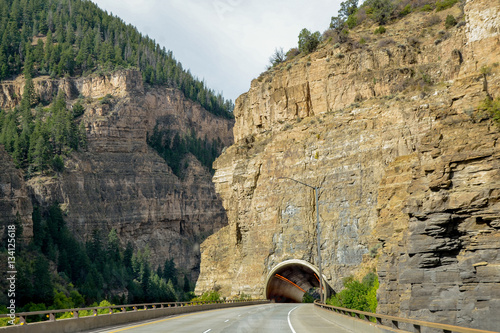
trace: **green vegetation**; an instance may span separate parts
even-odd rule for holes
[[[319,31],[312,33],[308,30],[304,28],[300,33],[298,39],[299,37],[298,47],[299,51],[305,54],[311,53],[312,52],[316,49],[320,42],[321,35],[320,35]]]
[[[359,25],[367,19],[370,19],[380,25],[386,24],[398,18],[403,17],[415,11],[431,11],[436,8],[438,11],[450,8],[460,0],[445,0],[441,1],[429,0],[422,0],[418,1],[408,0],[366,0],[358,7],[358,0],[348,0],[341,3],[341,7],[337,16],[332,17],[330,25],[330,29],[339,32],[346,31]]]
[[[204,293],[200,296],[193,299],[191,300],[194,302],[202,302],[217,301],[221,300],[221,296],[218,290],[211,290],[213,291],[208,291]]]
[[[151,39],[143,36],[133,26],[125,24],[122,20],[103,11],[90,1],[76,0],[0,0],[0,80],[12,78],[28,70],[32,77],[40,75],[49,75],[55,77],[88,75],[95,72],[102,73],[124,68],[137,68],[141,70],[145,82],[152,85],[166,85],[180,89],[186,97],[201,104],[205,109],[219,116],[232,117],[233,102],[229,100],[225,101],[222,96],[207,88],[205,83],[192,76],[190,72],[183,69],[181,64],[174,59],[172,52],[162,48]]]
[[[366,275],[360,283],[352,277],[345,278],[343,282],[345,289],[328,299],[326,303],[334,306],[369,312],[375,313],[377,306],[376,292],[379,286],[378,278],[376,274],[372,272]]]
[[[441,11],[450,8],[460,1],[458,0],[444,0],[440,1],[437,1],[436,4],[436,11]]]
[[[292,48],[286,54],[286,58],[277,49],[270,59],[271,66],[267,67],[269,69],[300,54],[306,55],[314,51],[319,46],[321,42],[335,44],[334,48],[338,48],[341,43],[345,43],[349,41],[349,31],[367,20],[378,23],[379,27],[374,32],[374,34],[382,34],[386,32],[384,25],[416,11],[432,11],[435,9],[438,11],[449,8],[462,0],[444,0],[440,1],[432,0],[365,0],[362,4],[358,6],[360,0],[346,0],[340,3],[340,9],[337,16],[332,16],[329,28],[320,36],[319,32],[312,33],[308,30],[304,29],[300,32],[298,48]],[[436,14],[425,21],[425,26],[431,26],[441,22],[440,18]],[[447,20],[446,27],[449,28],[458,24],[450,18]],[[367,39],[361,39],[359,44],[364,44]],[[355,45],[351,39],[351,45]]]
[[[383,26],[379,26],[376,30],[375,28],[374,34],[384,34],[386,32],[386,28]]]
[[[319,300],[321,297],[319,292],[319,288],[310,288],[309,290],[305,292],[302,299],[302,303],[312,303],[316,300]]]
[[[411,4],[408,4],[400,11],[399,16],[399,17],[403,17],[411,13],[412,12],[412,8]]]
[[[23,97],[20,106],[9,112],[0,110],[0,142],[11,155],[17,167],[21,168],[27,172],[27,178],[31,177],[35,172],[42,173],[49,171],[62,172],[64,168],[63,156],[68,154],[72,151],[87,147],[86,133],[82,123],[76,120],[77,115],[67,108],[64,95],[59,93],[54,102],[48,109],[37,105],[34,118],[31,109],[32,101],[30,91],[32,84],[31,79],[27,76]],[[78,106],[76,112],[82,112]]]
[[[381,25],[388,23],[395,8],[395,4],[389,0],[367,0],[363,3],[363,7],[365,11],[369,16],[372,20]]]
[[[486,97],[480,104],[478,108],[481,114],[485,114],[491,116],[496,122],[500,124],[500,98],[498,97],[494,99],[490,98],[491,97]]]
[[[194,131],[187,135],[181,137],[178,133],[173,131],[160,129],[157,124],[152,134],[148,136],[147,140],[149,145],[156,150],[161,157],[166,161],[173,171],[178,177],[182,177],[182,171],[188,166],[183,163],[184,157],[189,153],[193,154],[197,159],[213,173],[212,165],[215,160],[220,154],[224,144],[219,140],[215,140],[209,141],[206,137],[203,139],[198,138]]]
[[[355,27],[357,23],[357,19],[355,15],[358,9],[358,0],[348,0],[341,3],[341,7],[336,17],[332,17],[330,25],[330,29],[335,30],[339,32],[343,30],[346,25],[351,29]]]
[[[314,303],[315,299],[312,295],[306,292],[303,296],[302,303]]]
[[[449,15],[446,17],[445,24],[446,29],[448,29],[453,27],[458,23],[453,15]]]
[[[185,272],[179,272],[172,259],[167,259],[163,265],[154,270],[149,263],[150,254],[148,249],[134,251],[130,242],[124,249],[120,244],[117,233],[114,229],[106,235],[99,229],[94,230],[91,237],[83,244],[74,238],[64,222],[63,213],[56,203],[45,209],[35,207],[33,213],[33,240],[28,244],[17,244],[16,261],[17,277],[16,302],[17,312],[53,309],[60,309],[96,305],[104,300],[117,304],[153,302],[185,301],[194,297],[191,286]],[[3,236],[1,244],[1,254],[6,256],[7,237]],[[7,293],[1,292],[0,304],[7,303]],[[7,313],[7,308],[3,305],[0,308],[0,313]],[[30,316],[30,320],[37,321],[44,319]],[[185,278],[178,282],[179,277]]]

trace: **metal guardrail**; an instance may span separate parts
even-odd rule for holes
[[[71,313],[74,318],[79,318],[82,311],[91,311],[92,316],[104,315],[98,313],[99,310],[108,309],[107,314],[131,312],[159,309],[178,307],[195,306],[197,305],[237,303],[254,302],[259,300],[224,300],[219,301],[172,302],[148,303],[138,304],[116,305],[101,307],[92,307],[69,309],[48,310],[16,313],[15,315],[19,320],[19,325],[25,325],[29,324],[26,319],[29,316],[40,315],[49,319],[45,321],[57,321],[57,314],[64,313]],[[0,314],[0,318],[10,317],[12,315],[6,314]],[[120,310],[116,312],[113,310]]]
[[[314,305],[324,309],[345,315],[351,316],[371,322],[373,319],[378,324],[390,328],[402,330],[405,330],[401,324],[406,324],[407,328],[411,329],[416,333],[420,333],[423,327],[432,328],[439,330],[444,333],[450,333],[454,332],[459,333],[496,333],[500,332],[483,330],[463,327],[451,325],[429,322],[405,318],[391,316],[367,312],[328,305],[315,301]]]

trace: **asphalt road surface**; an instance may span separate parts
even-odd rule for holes
[[[226,332],[231,333],[264,333],[268,332],[273,333],[351,333],[319,315],[318,311],[325,311],[316,308],[311,304],[266,304],[264,305],[246,306],[233,308],[205,311],[161,318],[149,321],[90,331],[88,333],[116,333],[120,332],[129,333],[164,333],[168,332],[210,333]]]

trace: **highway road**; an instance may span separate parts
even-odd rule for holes
[[[351,333],[319,315],[318,311],[325,311],[316,308],[311,304],[271,304],[248,306],[199,312],[167,317],[128,325],[90,331],[86,333],[116,333],[120,332],[129,333],[164,333],[168,332],[211,333],[225,332],[238,333],[249,333],[253,332],[264,333],[268,332],[275,333]]]

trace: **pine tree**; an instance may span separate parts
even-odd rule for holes
[[[35,259],[33,276],[36,278],[36,291],[33,295],[32,301],[35,303],[39,303],[52,304],[53,300],[53,284],[51,279],[49,263],[45,257],[40,255]]]

